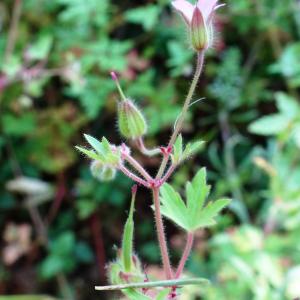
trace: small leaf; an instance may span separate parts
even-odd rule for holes
[[[183,152],[183,146],[182,135],[179,135],[176,140],[173,147],[173,153],[171,157],[172,157],[172,162],[176,164],[180,162]]]
[[[84,136],[88,143],[96,150],[99,155],[105,159],[106,152],[101,142],[96,139],[93,137],[89,135],[85,134],[84,135]]]
[[[101,142],[103,147],[106,154],[108,154],[112,153],[111,146],[107,139],[104,137],[103,137]]]
[[[158,7],[155,5],[147,5],[147,6],[136,8],[130,10],[125,13],[125,19],[130,22],[137,24],[141,24],[144,28],[147,31],[151,30],[155,25],[159,16],[160,11]]]
[[[284,93],[280,92],[275,94],[277,106],[281,113],[287,116],[287,118],[291,118],[292,119],[296,117],[300,114],[300,107],[296,100],[288,95]]]
[[[99,156],[92,150],[89,150],[79,146],[75,146],[75,148],[90,158],[95,160],[99,160]]]
[[[183,142],[182,137],[183,136],[179,135],[174,144],[173,148],[172,161],[174,164],[178,164],[189,158],[189,157],[193,155],[197,152],[200,151],[204,143],[203,141],[199,141],[192,143],[188,143],[186,147],[183,152]]]
[[[289,124],[289,118],[281,114],[274,114],[272,115],[266,116],[259,119],[250,124],[249,131],[256,134],[269,136],[267,135],[275,135],[280,133],[286,129],[288,129],[287,128]]]
[[[202,141],[198,141],[193,143],[188,143],[188,144],[185,149],[182,156],[182,160],[186,160],[187,159],[201,150],[204,144],[204,142]]]

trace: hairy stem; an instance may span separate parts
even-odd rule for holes
[[[188,285],[193,285],[208,284],[209,282],[208,280],[201,278],[191,278],[189,279],[168,280],[160,281],[155,281],[136,283],[123,284],[106,286],[97,286],[96,285],[95,290],[102,291],[109,291],[125,289],[132,288],[147,288],[168,287],[172,287],[176,286],[180,287]]]
[[[187,96],[185,100],[181,114],[176,124],[172,135],[169,142],[168,147],[172,147],[177,138],[177,137],[181,130],[188,110],[193,96],[199,79],[203,68],[204,58],[204,51],[202,51],[197,53],[197,62],[195,74]],[[161,165],[157,174],[156,178],[159,179],[161,178],[164,172],[168,162],[169,158],[169,156],[164,156]]]
[[[124,159],[133,167],[149,182],[152,182],[153,180],[153,179],[143,167],[144,166],[141,166],[139,162],[135,160],[132,156],[128,155],[124,155]]]
[[[161,154],[161,150],[158,148],[149,149],[145,146],[143,138],[141,138],[143,137],[139,138],[136,142],[138,148],[140,152],[147,156],[154,156],[160,154]]]
[[[188,232],[186,246],[185,248],[181,259],[176,272],[175,277],[177,279],[180,277],[184,269],[186,262],[187,261],[189,256],[192,249],[193,244],[194,240],[194,233],[190,232],[189,234]]]
[[[120,165],[119,170],[122,172],[129,178],[131,179],[137,183],[142,185],[148,188],[149,186],[149,184],[144,180],[128,170],[126,167],[122,166],[121,167]]]
[[[174,172],[177,166],[173,164],[169,167],[169,168],[166,173],[162,178],[162,182],[164,183],[167,182],[170,177]]]
[[[153,193],[153,199],[155,210],[155,216],[157,232],[160,249],[162,258],[163,266],[166,276],[167,279],[171,279],[173,277],[172,270],[169,257],[167,243],[165,235],[162,217],[160,209],[159,190],[159,188],[154,188],[152,189]]]

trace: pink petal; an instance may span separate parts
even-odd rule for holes
[[[198,7],[201,11],[205,20],[207,21],[209,16],[213,12],[218,1],[219,0],[198,0],[197,5]]]
[[[191,3],[186,0],[174,0],[173,2],[172,0],[172,5],[183,17],[188,24],[190,24],[192,19],[194,8],[194,7]]]

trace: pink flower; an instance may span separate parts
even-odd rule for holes
[[[188,26],[191,30],[191,41],[194,48],[198,51],[205,49],[211,44],[212,38],[212,19],[214,11],[224,5],[217,5],[218,0],[197,0],[197,4],[193,5],[186,0],[172,0],[172,5],[175,9],[184,19]]]
[[[197,5],[192,5],[191,3],[186,0],[173,0],[172,3],[173,7],[182,15],[187,23],[187,24],[191,24],[192,18],[195,10],[197,7],[200,11],[202,15],[205,22],[210,22],[211,20],[212,13],[217,9],[224,5],[217,5],[218,0],[198,0],[196,4]]]

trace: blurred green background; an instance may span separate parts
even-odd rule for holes
[[[105,264],[114,259],[121,236],[129,205],[131,182],[120,174],[113,183],[100,183],[93,179],[89,171],[89,162],[74,150],[74,146],[83,143],[82,133],[88,133],[100,139],[104,134],[113,143],[121,143],[115,122],[117,93],[109,74],[112,69],[121,75],[123,88],[144,110],[150,129],[146,142],[149,146],[166,144],[192,76],[194,55],[188,44],[186,30],[182,21],[171,9],[169,0],[50,0],[0,0],[0,277],[0,295],[50,295],[56,299],[119,299],[117,295],[94,293],[94,285],[106,284]],[[300,97],[300,2],[296,0],[231,0],[216,15],[215,47],[207,54],[204,74],[200,81],[195,99],[206,97],[193,106],[184,130],[185,139],[204,139],[207,145],[200,155],[184,164],[172,179],[179,189],[201,166],[207,166],[213,190],[212,200],[225,195],[233,198],[232,205],[218,221],[218,225],[197,235],[194,251],[186,269],[195,276],[210,278],[212,284],[207,288],[184,288],[181,299],[230,300],[294,300],[300,297]],[[144,262],[146,271],[161,277],[160,260],[152,217],[150,195],[142,188],[138,191],[135,248]],[[181,231],[167,222],[167,232],[174,264],[178,260],[185,238]],[[153,174],[160,161],[137,156]],[[51,299],[47,297],[12,298],[0,296],[1,300],[7,299],[16,300]]]

